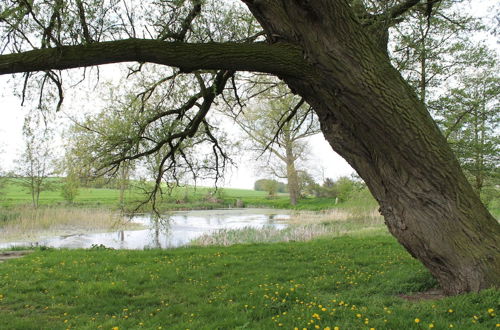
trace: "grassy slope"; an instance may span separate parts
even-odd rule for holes
[[[399,298],[397,294],[428,289],[435,285],[431,275],[402,249],[392,237],[379,232],[368,237],[356,236],[317,240],[305,243],[288,243],[165,250],[134,251],[94,250],[40,250],[29,256],[0,264],[0,318],[4,329],[63,329],[70,328],[87,329],[120,327],[119,329],[204,329],[267,329],[279,327],[290,329],[294,327],[312,329],[338,326],[342,329],[429,329],[430,323],[437,329],[448,328],[451,324],[457,329],[492,329],[500,322],[494,314],[498,311],[499,292],[492,290],[434,301],[409,302]]]
[[[291,208],[287,194],[279,194],[276,199],[266,199],[267,192],[242,189],[226,188],[220,189],[216,196],[220,201],[216,203],[204,201],[207,196],[214,189],[206,187],[198,187],[195,189],[190,187],[176,189],[163,201],[162,206],[167,209],[215,208],[234,206],[237,199],[243,200],[245,205],[250,206],[259,206],[279,208]],[[80,188],[77,196],[74,202],[76,206],[101,207],[109,207],[114,208],[118,207],[119,191],[115,189]],[[20,186],[19,182],[15,180],[11,180],[1,192],[0,197],[0,206],[13,206],[31,203],[31,196],[26,188]],[[40,196],[40,205],[60,205],[65,203],[62,197],[58,186],[57,179],[51,179],[54,181],[53,190],[43,191]],[[321,209],[334,204],[333,199],[310,199],[300,202],[298,209]],[[138,190],[133,190],[126,191],[126,196],[127,204],[131,205],[134,202],[144,199]],[[187,201],[185,198],[187,190]]]

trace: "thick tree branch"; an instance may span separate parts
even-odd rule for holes
[[[407,0],[389,9],[387,13],[386,14],[389,18],[394,19],[399,17],[404,14],[412,8],[420,3],[420,0]]]
[[[59,70],[105,64],[132,61],[156,63],[180,68],[182,71],[189,72],[199,69],[220,69],[236,71],[252,71],[268,73],[289,77],[303,77],[309,71],[300,49],[290,44],[284,43],[269,45],[262,43],[245,44],[233,43],[219,43],[193,44],[140,39],[128,39],[119,41],[99,42],[85,45],[67,46],[48,49],[39,49],[16,54],[0,55],[0,74],[7,74],[55,69]]]

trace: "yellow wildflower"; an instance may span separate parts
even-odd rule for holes
[[[421,322],[420,321],[420,319],[419,318],[415,318],[414,322],[417,323]]]

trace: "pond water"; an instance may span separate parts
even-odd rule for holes
[[[132,221],[143,224],[148,229],[138,230],[125,230],[112,232],[70,235],[53,237],[41,239],[35,243],[15,242],[0,244],[0,249],[18,245],[29,245],[62,248],[90,248],[94,245],[102,245],[109,248],[120,249],[170,248],[185,245],[201,235],[222,229],[235,229],[247,227],[260,228],[267,226],[282,229],[288,225],[282,222],[290,217],[287,210],[260,209],[227,209],[229,210],[188,211],[174,212],[160,220],[155,221],[152,215],[140,215],[132,217]]]

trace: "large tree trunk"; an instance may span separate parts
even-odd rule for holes
[[[344,157],[365,181],[380,205],[380,210],[390,231],[405,248],[425,265],[437,279],[446,293],[451,295],[500,285],[500,260],[499,253],[500,226],[485,208],[467,181],[442,134],[415,93],[391,65],[385,51],[376,44],[353,16],[347,1],[279,1],[246,1],[250,9],[269,35],[301,46],[306,59],[313,68],[311,74],[300,79],[284,78],[289,86],[315,108],[320,120],[323,133],[335,151]]]

